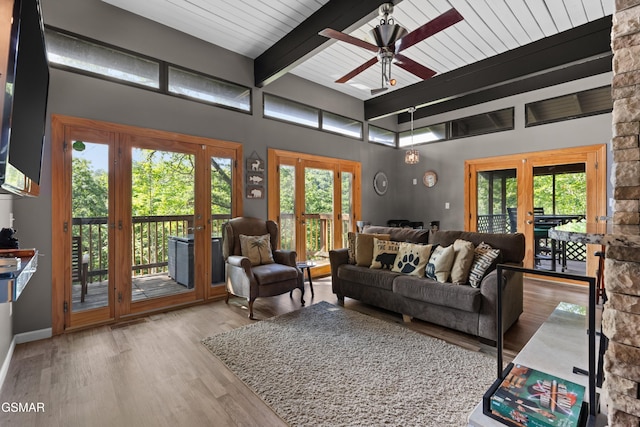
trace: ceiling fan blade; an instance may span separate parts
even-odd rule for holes
[[[430,21],[403,37],[395,43],[395,51],[398,52],[411,46],[435,34],[464,19],[460,13],[454,8],[453,8]]]
[[[351,44],[377,53],[379,49],[378,47],[365,41],[341,32],[328,28],[326,28],[318,33],[319,35],[330,38],[349,43]]]
[[[344,83],[350,80],[354,77],[372,66],[378,62],[378,57],[374,57],[358,67],[339,79],[334,82],[339,83]]]
[[[395,60],[395,64],[409,72],[425,80],[430,78],[434,76],[436,72],[400,54],[395,54],[394,58]]]

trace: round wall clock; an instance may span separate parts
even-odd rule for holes
[[[374,191],[379,195],[383,195],[387,192],[388,186],[388,179],[385,173],[380,171],[375,174],[373,182]]]
[[[437,182],[437,174],[433,171],[426,171],[423,176],[423,184],[427,187],[434,187]]]

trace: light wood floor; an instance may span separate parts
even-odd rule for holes
[[[234,298],[228,306],[221,301],[157,315],[118,325],[101,327],[16,346],[8,373],[0,394],[0,402],[44,403],[44,413],[13,413],[0,410],[0,426],[136,426],[283,426],[287,425],[199,343],[205,337],[252,323],[248,318],[244,299]],[[586,305],[587,293],[583,287],[526,279],[525,284],[525,312],[505,336],[505,346],[511,357],[517,353],[561,300]],[[407,327],[471,349],[495,354],[492,348],[479,344],[475,338],[420,321],[413,321]],[[262,319],[300,308],[296,290],[293,300],[287,295],[257,300],[254,307],[257,319]],[[336,297],[331,293],[330,278],[314,280],[315,296],[312,300],[307,284],[307,305],[324,300],[336,304]],[[345,307],[401,324],[401,315],[380,310],[347,298]]]

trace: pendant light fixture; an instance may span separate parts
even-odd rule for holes
[[[411,116],[411,141],[410,148],[406,151],[405,156],[405,163],[411,165],[419,163],[419,151],[413,147],[414,141],[414,113],[416,109],[414,106],[408,108],[408,111]]]

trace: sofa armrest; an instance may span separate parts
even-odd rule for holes
[[[290,266],[295,267],[296,263],[297,254],[295,251],[287,250],[273,250],[274,260],[276,263]]]
[[[497,339],[496,331],[497,327],[496,319],[497,299],[497,283],[498,281],[497,270],[493,270],[481,282],[482,305],[480,313],[478,332],[479,336],[495,342]],[[507,271],[503,271],[503,331],[505,332],[518,318],[523,311],[523,276],[521,272]]]
[[[338,277],[338,267],[344,264],[348,264],[348,249],[344,248],[339,249],[329,250],[329,255],[331,270],[332,286],[332,290],[339,298],[343,298],[343,297],[340,291],[340,285]]]

